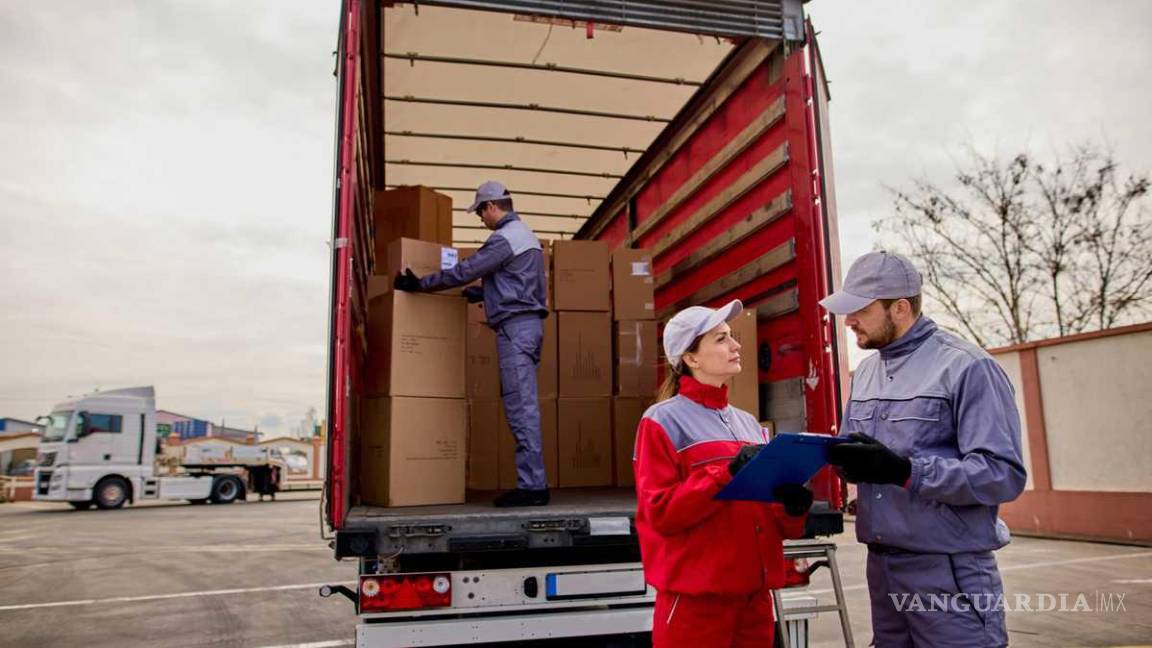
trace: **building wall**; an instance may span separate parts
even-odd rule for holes
[[[5,418],[0,418],[0,434],[9,435],[29,432],[40,433],[43,431],[43,427],[37,424],[17,419]]]
[[[1016,406],[1021,418],[1022,440],[1023,455],[1025,466],[1031,465],[1031,454],[1028,434],[1026,427],[1024,394],[1022,386],[1020,351],[1011,351],[993,356],[996,360],[1000,364],[1015,388],[1015,394]],[[1029,470],[1025,489],[1031,490],[1033,486],[1032,474]]]
[[[1038,349],[1038,359],[1053,490],[1071,490],[1131,492],[1152,492],[1152,436],[1149,432],[1152,416],[1152,330],[1127,335],[1093,339]]]
[[[1148,422],[1152,416],[1152,401],[1147,395],[1152,373],[1152,323],[1038,342],[991,351],[1015,384],[1027,446],[1026,460],[1030,487],[1015,501],[1001,507],[1001,516],[1015,532],[1145,543],[1152,541],[1152,443]]]

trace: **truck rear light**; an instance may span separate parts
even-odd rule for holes
[[[359,599],[361,612],[412,610],[451,606],[451,580],[449,574],[409,574],[407,575],[392,575],[362,576],[360,580]]]

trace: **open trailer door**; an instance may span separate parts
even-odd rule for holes
[[[756,313],[758,368],[759,396],[759,420],[772,422],[777,432],[837,432],[843,363],[834,320],[825,316],[817,301],[829,293],[838,271],[835,213],[828,172],[827,101],[814,38],[810,30],[805,42],[752,39],[743,42],[696,93],[581,229],[578,237],[605,240],[611,248],[628,246],[652,251],[657,317],[663,322],[679,310],[692,305],[716,306],[737,298]],[[837,510],[843,505],[840,481],[826,469],[812,482],[816,496]]]
[[[737,295],[757,308],[765,361],[760,369],[762,417],[775,419],[783,429],[831,430],[835,422],[834,365],[828,327],[814,302],[827,292],[827,215],[814,207],[819,190],[807,52],[801,0],[618,0],[437,0],[414,3],[344,0],[337,60],[338,94],[328,392],[329,445],[325,511],[329,528],[343,527],[355,485],[356,412],[369,279],[374,269],[371,229],[375,193],[396,185],[422,184],[451,195],[457,205],[468,203],[471,190],[490,175],[506,176],[522,217],[542,238],[592,237],[657,249],[658,305],[664,315],[688,302],[713,303]],[[452,235],[457,244],[477,243],[474,218],[459,207]],[[499,53],[488,51],[477,32],[506,43]],[[817,494],[839,506],[838,496],[828,481]]]

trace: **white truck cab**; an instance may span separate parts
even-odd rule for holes
[[[102,509],[121,508],[125,503],[142,500],[186,500],[196,503],[229,503],[246,497],[253,472],[272,472],[276,468],[265,462],[234,464],[221,463],[183,466],[184,474],[157,476],[155,465],[157,450],[155,391],[151,386],[94,392],[56,405],[50,415],[38,419],[46,424],[39,448],[33,497],[37,500],[67,502],[77,509],[86,509],[94,505]],[[261,490],[275,483],[275,479],[262,479]]]

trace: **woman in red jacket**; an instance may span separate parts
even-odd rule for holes
[[[754,415],[729,405],[727,380],[741,371],[740,344],[731,336],[728,322],[742,311],[742,304],[735,300],[718,310],[692,306],[674,316],[664,328],[663,344],[670,366],[658,403],[649,408],[638,427],[634,459],[638,505],[636,521],[646,579],[657,591],[652,635],[654,647],[771,646],[774,635],[774,616],[770,591],[784,586],[783,538],[801,538],[813,494],[801,485],[782,486],[775,494],[778,503],[714,500],[715,496],[769,439]]]

